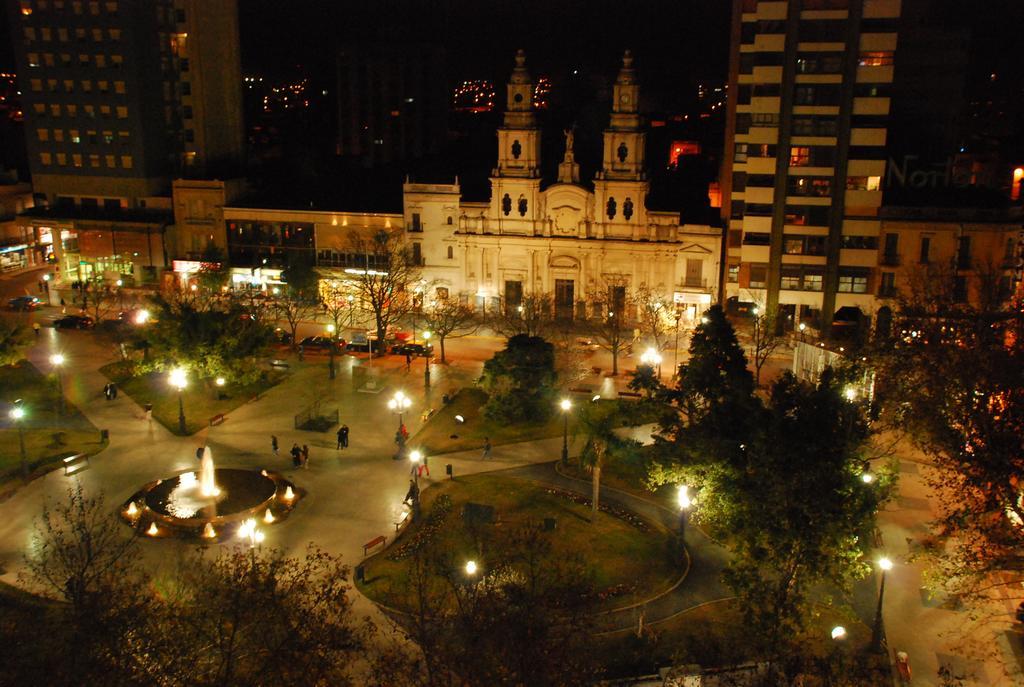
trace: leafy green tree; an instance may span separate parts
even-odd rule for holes
[[[486,314],[488,326],[499,335],[510,337],[521,334],[546,338],[556,330],[554,315],[553,298],[550,293],[532,292],[524,294],[518,303],[510,303],[505,300],[495,309]]]
[[[579,412],[579,426],[584,436],[584,445],[580,457],[583,464],[590,469],[592,480],[592,511],[596,514],[599,509],[601,471],[607,461],[614,459],[627,459],[627,453],[635,453],[639,446],[635,441],[618,437],[614,431],[622,415],[619,402],[606,401],[589,403],[582,405]]]
[[[28,327],[14,318],[4,315],[0,315],[0,365],[12,365],[24,358],[25,351],[31,342],[31,335]]]
[[[868,430],[860,406],[847,400],[833,374],[827,372],[816,387],[800,381],[787,371],[772,387],[770,400],[755,435],[736,453],[710,459],[700,475],[697,518],[733,553],[723,577],[739,598],[746,622],[763,655],[769,659],[789,656],[795,651],[790,639],[804,632],[816,591],[825,586],[844,591],[871,571],[867,557],[877,509],[889,496],[892,481],[887,473],[869,483],[862,479]]]
[[[222,248],[213,241],[209,241],[201,256],[201,268],[197,274],[197,281],[200,288],[207,294],[220,294],[229,281],[229,273],[226,256]]]
[[[261,373],[254,360],[266,350],[272,339],[271,327],[256,321],[238,301],[232,301],[216,304],[208,300],[180,297],[171,292],[154,297],[155,320],[147,325],[144,332],[151,351],[148,367],[161,370],[178,365],[184,365],[209,382],[219,377],[241,384],[254,382]]]
[[[1024,483],[1024,326],[1024,317],[1019,304],[1001,311],[995,302],[982,300],[980,306],[963,303],[953,294],[952,275],[929,274],[902,296],[890,345],[877,359],[884,409],[883,418],[890,426],[907,431],[914,443],[930,457],[934,469],[925,476],[939,513],[932,526],[942,545],[931,549],[932,577],[947,590],[968,598],[987,597],[1006,584],[1013,588],[1024,579]]]
[[[553,411],[556,378],[554,368],[554,348],[552,344],[538,337],[517,334],[509,339],[504,350],[497,353],[484,364],[482,386],[488,394],[488,400],[484,407],[484,412],[487,417],[508,422],[541,422],[547,419]]]

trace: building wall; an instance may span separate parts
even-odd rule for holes
[[[227,253],[227,239],[223,213],[224,207],[239,197],[244,187],[244,180],[240,179],[226,181],[216,180],[195,180],[175,179],[172,186],[175,225],[168,238],[170,249],[177,258],[197,260],[210,242]]]
[[[805,9],[800,1],[776,2],[742,0],[736,4],[741,24],[733,32],[728,132],[726,196],[722,209],[729,217],[726,297],[780,307],[792,326],[803,320],[829,325],[835,312],[848,306],[871,310],[877,279],[878,210],[882,200],[880,183],[885,171],[886,124],[900,0],[859,0],[823,4],[821,9]]]
[[[882,246],[879,253],[880,275],[879,297],[884,302],[921,293],[923,284],[930,282],[929,288],[936,288],[938,280],[944,280],[954,292],[953,296],[977,306],[982,303],[982,289],[994,289],[1003,300],[1011,297],[1015,288],[1014,271],[1021,239],[1021,224],[1008,219],[1002,222],[948,221],[901,219],[885,219],[882,223]],[[927,251],[921,248],[927,240]]]
[[[28,153],[36,193],[52,204],[59,200],[109,202],[128,209],[139,207],[139,197],[168,193],[171,175],[190,161],[197,165],[241,153],[242,135],[236,3],[232,0],[109,0],[69,1],[7,0],[23,102]]]

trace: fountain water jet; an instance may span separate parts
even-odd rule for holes
[[[203,530],[203,537],[210,539],[216,538],[216,532],[211,522],[207,522]]]
[[[204,447],[200,464],[199,481],[200,493],[204,496],[210,498],[218,496],[220,491],[215,482],[214,466],[212,456],[212,450],[208,447]]]

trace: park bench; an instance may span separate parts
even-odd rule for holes
[[[633,398],[637,398],[637,399],[641,398],[641,394],[637,392],[627,391],[621,391],[617,393],[619,397]]]
[[[287,361],[278,359],[274,359],[270,361],[270,366],[277,368],[282,368],[286,369],[290,367],[289,363]]]
[[[409,511],[403,511],[399,517],[398,516],[398,521],[393,523],[395,527],[396,534],[399,532],[400,528],[404,526],[408,521],[410,513]]]
[[[87,466],[89,462],[88,455],[83,453],[70,455],[61,460],[64,467],[64,475],[71,475]]]
[[[598,375],[600,375],[602,371],[602,368],[596,366],[591,368],[593,374]]]
[[[376,537],[368,542],[363,546],[364,552],[364,556],[368,555],[367,554],[369,549],[373,548],[378,545],[384,546],[386,543],[386,537],[382,535]]]
[[[220,413],[215,415],[209,419],[209,424],[211,427],[220,425],[226,420],[224,413]]]

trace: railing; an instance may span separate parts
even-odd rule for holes
[[[682,285],[683,287],[692,288],[699,288],[703,289],[707,288],[707,280],[702,278],[692,278],[688,277],[683,280]]]

